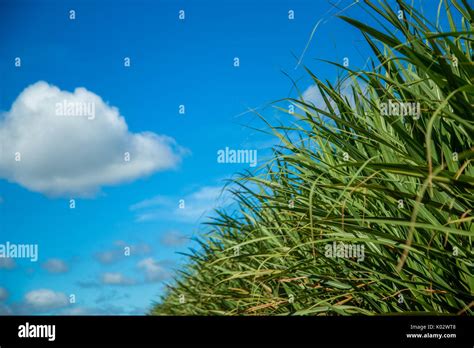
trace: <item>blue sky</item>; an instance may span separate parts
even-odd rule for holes
[[[3,163],[0,156],[0,243],[38,244],[39,261],[17,259],[0,262],[0,314],[143,314],[152,302],[156,301],[171,273],[184,259],[179,255],[194,245],[188,238],[199,234],[202,215],[225,202],[225,197],[218,198],[224,180],[240,170],[249,168],[248,164],[216,163],[216,152],[224,148],[257,150],[260,165],[274,140],[248,127],[263,127],[248,109],[256,108],[269,118],[281,117],[267,103],[295,94],[287,74],[297,81],[303,93],[312,85],[302,67],[306,64],[320,77],[335,81],[336,70],[313,58],[339,61],[348,56],[352,67],[362,66],[370,55],[358,32],[332,15],[348,7],[345,13],[363,17],[363,12],[350,1],[279,0],[269,1],[65,1],[61,0],[19,1],[0,0],[0,129]],[[97,101],[96,119],[92,120],[59,118],[48,114],[47,104],[62,98],[82,99]],[[128,146],[133,148],[131,167],[114,166],[117,154]],[[316,22],[324,18],[304,54],[301,65],[295,69]],[[16,164],[11,161],[16,146],[22,149],[23,160]],[[131,67],[124,67],[124,57],[130,57]],[[179,10],[185,10],[185,20],[178,19]],[[69,209],[70,199],[75,199],[76,209]],[[289,9],[296,13],[293,21],[288,18]],[[21,58],[21,67],[15,66],[15,57]],[[179,105],[185,105],[185,115],[179,113]],[[75,20],[69,19],[70,9],[75,11]],[[234,67],[234,57],[239,57],[240,66]],[[75,304],[68,301],[71,294],[76,296]],[[126,247],[130,248],[130,256],[123,255]],[[178,209],[181,198],[186,208]],[[64,134],[54,127],[64,127]]]

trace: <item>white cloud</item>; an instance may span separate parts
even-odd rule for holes
[[[166,232],[161,236],[160,240],[162,244],[166,246],[175,247],[182,246],[186,244],[190,241],[190,236],[185,235],[179,231],[175,230],[171,230]]]
[[[142,201],[132,205],[130,208],[132,211],[144,209],[161,205],[168,205],[173,202],[170,198],[163,196],[155,196],[155,197],[148,199]]]
[[[150,257],[142,260],[137,264],[138,268],[142,270],[145,274],[146,281],[151,282],[161,281],[167,279],[170,275],[168,271],[157,261]]]
[[[205,186],[194,192],[182,197],[174,197],[158,196],[136,203],[129,208],[137,213],[136,221],[140,222],[156,220],[169,220],[187,222],[196,222],[200,219],[211,213],[214,209],[223,207],[229,203],[229,193],[223,190],[223,186]],[[180,199],[184,200],[184,207],[180,207]]]
[[[132,307],[127,310],[122,306],[110,304],[104,306],[92,307],[74,307],[68,308],[60,312],[55,313],[61,315],[69,315],[73,316],[80,315],[89,315],[87,316],[96,315],[142,315],[147,312],[148,308],[144,308]],[[1,307],[0,312],[1,314]]]
[[[116,273],[109,272],[107,273],[102,274],[101,280],[102,284],[109,285],[130,285],[135,284],[135,280],[125,277],[122,273],[114,272]]]
[[[113,290],[111,291],[107,291],[103,292],[95,299],[95,303],[98,304],[106,302],[116,302],[119,300],[124,299],[128,299],[130,298],[130,294],[117,291],[118,290]]]
[[[311,85],[303,92],[302,96],[302,100],[313,104],[317,107],[322,108],[324,105],[324,101],[317,86],[318,85]]]
[[[63,260],[59,259],[50,259],[43,263],[42,267],[46,270],[51,273],[64,273],[68,271],[68,267],[66,263]]]
[[[90,309],[89,308],[81,307],[69,307],[71,308],[67,308],[59,313],[57,314],[68,316],[75,316],[88,315],[92,315],[95,313],[91,313]]]
[[[77,88],[71,93],[42,81],[28,87],[17,97],[10,110],[0,118],[0,137],[3,151],[0,157],[0,177],[21,185],[30,190],[52,196],[68,196],[85,197],[97,194],[102,186],[123,183],[163,170],[171,169],[177,166],[186,150],[177,145],[173,138],[149,132],[131,133],[124,118],[116,107],[110,106],[97,95],[84,88]],[[57,105],[65,100],[76,105],[94,105],[94,117],[76,116],[57,116]],[[130,153],[130,162],[124,161],[125,152]],[[21,153],[21,161],[15,161],[16,152]]]
[[[0,269],[5,269],[10,270],[15,268],[16,267],[16,263],[15,263],[14,259],[10,258],[0,257]]]
[[[64,293],[58,292],[53,291],[49,289],[39,289],[28,292],[25,296],[25,304],[37,310],[42,310],[44,311],[64,307],[68,306],[69,304],[67,297]]]
[[[321,94],[317,85],[310,85],[303,93],[301,99],[308,103],[312,103],[316,107],[323,110],[327,111],[328,109],[324,100]],[[340,95],[344,98],[348,98],[350,105],[354,106],[354,102],[352,92],[353,81],[349,79],[346,79],[340,84],[339,89]],[[363,92],[366,90],[365,83],[362,81],[358,81],[361,87]],[[332,106],[335,107],[336,105],[329,96],[328,98]]]
[[[1,287],[0,288],[0,302],[5,301],[8,297],[8,292],[5,288]]]
[[[98,261],[103,264],[111,264],[121,260],[126,257],[126,251],[129,252],[128,256],[138,256],[142,255],[149,254],[152,250],[151,246],[145,243],[131,244],[127,243],[123,241],[115,241],[116,248],[96,253],[95,256]]]
[[[130,252],[130,256],[134,256],[146,254],[150,253],[152,251],[152,247],[149,244],[145,243],[130,244],[122,240],[115,241],[115,245],[120,248],[120,250],[124,251],[125,249]]]

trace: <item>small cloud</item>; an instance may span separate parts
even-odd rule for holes
[[[133,244],[127,243],[124,241],[119,240],[119,241],[114,242],[116,246],[122,248],[120,249],[124,251],[127,250],[130,252],[130,256],[135,255],[135,256],[140,255],[149,254],[152,250],[151,246],[150,245],[145,243]]]
[[[126,299],[130,298],[130,294],[122,294],[122,293],[115,290],[111,291],[108,291],[101,294],[96,298],[95,303],[98,304],[106,302],[115,301],[122,299]]]
[[[317,85],[310,85],[302,94],[301,98],[304,102],[312,104],[316,107],[325,111],[329,110],[326,103]],[[353,81],[349,79],[346,79],[340,83],[338,87],[336,86],[339,90],[339,95],[348,100],[351,105],[354,105],[354,99],[352,91],[352,88],[354,85]],[[364,94],[366,90],[366,84],[362,81],[358,81],[358,83]],[[328,98],[330,101],[332,106],[335,107],[336,106],[335,102]]]
[[[196,191],[182,197],[172,197],[158,196],[136,203],[129,208],[136,213],[136,221],[141,222],[157,220],[169,220],[187,222],[193,223],[211,213],[217,208],[223,207],[229,204],[229,191],[223,190],[223,186],[205,186]]]
[[[0,257],[0,269],[4,269],[9,270],[13,269],[17,266],[16,265],[15,261],[11,258]]]
[[[12,311],[11,307],[5,304],[0,303],[0,316],[13,315],[13,311]]]
[[[98,252],[95,256],[97,260],[101,263],[106,264],[110,264],[115,262],[122,258],[123,254],[124,253],[118,250],[107,250],[109,251]]]
[[[303,101],[311,103],[318,107],[323,107],[324,105],[324,101],[318,88],[317,85],[310,85],[303,93],[301,98]]]
[[[59,259],[50,259],[45,262],[44,262],[42,266],[43,268],[44,269],[50,273],[64,273],[68,271],[68,267],[66,263],[63,260]]]
[[[96,313],[91,313],[90,309],[85,307],[70,307],[72,308],[67,308],[59,313],[60,315],[71,316],[89,315],[93,315]]]
[[[103,315],[134,315],[137,308],[133,306],[131,310],[126,310],[123,306],[109,305],[94,307],[79,307],[69,308],[57,314],[64,315],[75,315],[73,316],[80,315],[90,316]],[[145,311],[141,313],[142,315]]]
[[[134,211],[152,207],[162,205],[168,205],[174,203],[174,201],[167,197],[163,196],[155,196],[155,197],[148,199],[142,201],[137,203],[130,206],[130,210]]]
[[[1,287],[0,288],[0,302],[5,301],[8,297],[9,296],[8,292],[5,288]]]
[[[138,268],[144,272],[145,276],[145,280],[148,282],[155,282],[162,281],[169,278],[170,274],[165,268],[162,264],[150,257],[142,260],[137,265]]]
[[[64,293],[60,292],[56,292],[52,290],[48,289],[39,289],[28,292],[25,296],[24,304],[34,309],[40,311],[46,311],[59,308],[65,307],[69,305],[69,302],[67,297]]]
[[[101,279],[101,283],[105,285],[131,285],[135,284],[135,280],[126,277],[121,273],[117,272],[113,273],[110,272],[102,274]]]
[[[105,264],[112,264],[117,262],[129,256],[142,256],[151,253],[152,250],[151,246],[145,243],[135,244],[130,244],[123,241],[116,241],[115,243],[116,247],[113,249],[100,252],[96,253],[95,257],[100,263]]]
[[[171,247],[175,247],[182,246],[188,243],[190,239],[190,237],[183,234],[179,231],[175,230],[170,230],[165,233],[161,236],[160,240],[163,245]]]

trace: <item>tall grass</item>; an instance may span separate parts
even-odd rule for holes
[[[238,211],[221,210],[208,224],[209,232],[198,239],[200,247],[190,253],[188,262],[150,313],[157,315],[338,315],[396,313],[432,313],[473,314],[474,288],[472,242],[474,234],[472,211],[474,204],[474,186],[473,149],[474,118],[473,11],[466,0],[440,1],[436,23],[432,23],[407,2],[399,0],[394,7],[381,0],[375,4],[367,0],[362,6],[378,21],[380,30],[341,15],[340,19],[358,28],[375,54],[369,68],[355,71],[332,62],[345,71],[346,81],[337,85],[319,79],[307,68],[308,73],[321,94],[324,105],[315,105],[301,98],[286,99],[296,107],[294,125],[268,125],[282,145],[273,148],[274,156],[258,174],[243,174],[233,182],[232,194]],[[381,105],[390,102],[420,103],[420,117],[382,115]],[[328,257],[326,245],[364,245],[364,258]],[[443,31],[438,27],[444,19],[450,27]],[[343,92],[341,85],[350,86],[350,93]]]

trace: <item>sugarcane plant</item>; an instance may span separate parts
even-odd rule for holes
[[[153,315],[341,315],[414,314],[419,313],[472,315],[474,311],[474,256],[472,251],[474,194],[473,140],[474,126],[474,86],[473,41],[474,13],[467,0],[440,0],[436,18],[429,20],[408,1],[399,0],[391,4],[380,0],[375,3],[367,0],[361,5],[379,24],[375,27],[342,15],[338,18],[359,29],[373,53],[371,61],[365,68],[353,70],[343,64],[332,62],[345,75],[336,83],[322,80],[305,67],[320,95],[321,103],[313,103],[300,95],[277,102],[273,105],[295,121],[290,124],[273,124],[263,115],[259,115],[280,145],[273,147],[271,159],[258,170],[241,174],[227,186],[234,205],[216,211],[197,240],[199,246],[188,253],[188,262],[168,285],[165,293],[149,312]],[[289,102],[293,107],[291,113],[286,106]]]

